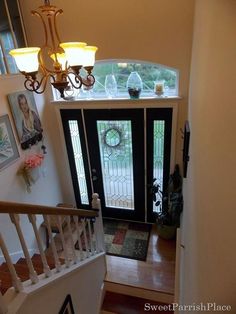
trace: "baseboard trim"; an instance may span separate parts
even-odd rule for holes
[[[105,290],[126,295],[142,298],[162,303],[165,303],[170,304],[174,302],[174,296],[175,295],[162,292],[140,288],[132,286],[124,285],[116,283],[105,281],[104,283],[105,287]]]
[[[18,252],[11,253],[10,256],[13,263],[15,263],[22,257],[24,257],[24,255],[23,251],[16,251]],[[29,249],[28,251],[30,255],[31,256],[32,256],[36,253],[38,253],[38,250],[36,249]],[[5,259],[3,255],[0,255],[0,264],[4,263],[5,261]]]

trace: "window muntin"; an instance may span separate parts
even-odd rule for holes
[[[3,1],[5,0],[0,0],[0,74],[13,73],[19,73],[14,60],[9,54],[9,50],[16,48],[20,48],[25,46],[25,38],[22,25],[21,17],[19,9],[19,5],[17,0],[11,0]]]

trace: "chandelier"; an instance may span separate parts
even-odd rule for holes
[[[40,19],[43,25],[45,37],[45,44],[41,47],[31,47],[14,49],[9,52],[14,58],[19,71],[25,76],[25,80],[24,85],[27,90],[40,94],[44,92],[46,88],[48,80],[50,80],[53,87],[59,91],[61,97],[64,98],[64,91],[69,89],[70,85],[79,90],[83,85],[88,88],[93,86],[95,82],[95,78],[92,74],[93,67],[95,62],[95,54],[98,48],[94,46],[87,46],[87,44],[83,42],[69,42],[61,43],[57,28],[56,18],[63,13],[63,10],[56,7],[50,4],[50,0],[45,0],[43,5],[31,12],[32,14]],[[82,77],[81,72],[82,67],[84,69],[86,74]],[[40,75],[37,74],[40,70]]]

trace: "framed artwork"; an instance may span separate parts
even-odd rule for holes
[[[70,295],[67,295],[61,309],[58,314],[75,314],[73,307],[72,300]]]
[[[7,167],[17,159],[19,158],[19,154],[14,136],[8,115],[4,115],[0,117],[0,170]]]
[[[42,134],[43,130],[37,109],[34,98],[33,93],[28,91],[20,91],[22,92],[17,92],[9,94],[8,97],[9,102],[15,125],[20,143],[22,149],[26,149],[37,143],[37,142],[42,140]]]
[[[187,121],[185,122],[184,133],[183,151],[183,177],[186,178],[187,176],[187,170],[189,159],[189,149],[190,135],[190,131],[189,122]]]

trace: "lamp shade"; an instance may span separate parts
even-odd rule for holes
[[[13,57],[14,57],[16,64],[18,68],[21,72],[28,72],[26,73],[34,72],[38,71],[39,64],[38,59],[38,54],[40,50],[40,48],[36,47],[30,47],[28,48],[13,49],[8,53]]]
[[[84,49],[87,44],[82,42],[65,42],[67,43],[62,43],[61,42],[60,47],[62,47],[65,52],[67,61],[69,66],[82,66],[84,62]]]
[[[84,67],[89,66],[94,66],[95,60],[95,56],[96,52],[98,49],[97,47],[93,46],[86,46],[84,49],[85,54],[84,59],[83,67],[84,65]]]
[[[66,66],[66,63],[67,61],[65,53],[56,53],[57,57],[57,61],[61,64],[61,69],[64,70],[65,70]],[[56,62],[55,54],[51,54],[50,56],[54,62],[55,60]]]

